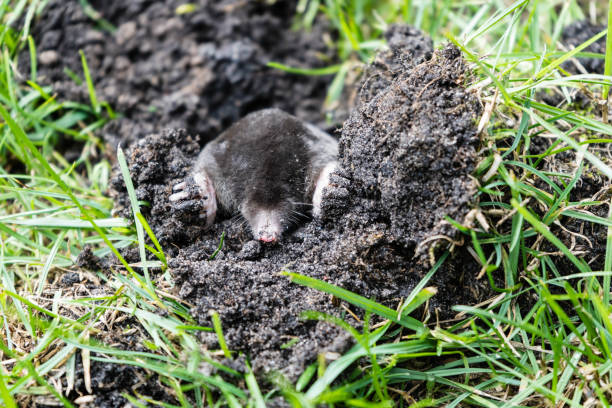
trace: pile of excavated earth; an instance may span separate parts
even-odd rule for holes
[[[431,42],[420,31],[396,25],[387,34],[390,50],[381,54],[365,75],[358,103],[339,134],[339,165],[323,195],[321,218],[299,224],[276,245],[265,245],[254,239],[249,226],[238,217],[221,220],[208,230],[193,212],[178,210],[168,198],[174,186],[187,176],[199,151],[198,137],[183,130],[168,130],[142,138],[129,149],[130,171],[135,183],[138,199],[151,203],[146,215],[155,233],[171,254],[170,266],[180,297],[194,305],[192,312],[201,324],[210,324],[209,311],[216,310],[221,318],[228,347],[247,353],[258,373],[279,370],[293,380],[322,351],[342,352],[351,343],[350,336],[341,329],[324,322],[300,319],[301,312],[315,310],[347,318],[352,325],[361,326],[351,315],[361,316],[361,312],[350,305],[334,303],[329,295],[290,282],[281,272],[290,271],[313,277],[375,299],[395,308],[410,292],[431,267],[430,256],[436,254],[436,248],[447,248],[447,241],[436,237],[444,236],[454,240],[456,233],[444,216],[462,221],[468,213],[475,188],[470,178],[475,162],[475,124],[480,108],[475,98],[462,87],[466,75],[464,62],[458,50],[450,46],[434,52]],[[480,300],[487,283],[479,290],[472,279],[480,268],[462,260],[459,266],[442,268],[431,283],[440,289],[429,308],[440,318],[450,317],[449,305]],[[129,216],[129,203],[121,178],[118,174],[113,185],[118,212]],[[211,348],[218,347],[215,334],[203,333],[200,339]],[[209,259],[219,246],[221,235],[225,233],[222,250],[213,259]],[[429,239],[428,245],[416,245]],[[281,347],[293,340],[291,347]]]

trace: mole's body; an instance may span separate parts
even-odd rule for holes
[[[237,122],[206,146],[199,155],[192,172],[193,183],[205,201],[207,224],[212,224],[218,209],[227,214],[240,213],[248,222],[256,239],[265,242],[275,242],[306,205],[312,204],[312,214],[316,217],[320,215],[322,189],[329,183],[329,175],[336,166],[338,150],[337,141],[326,133],[278,109],[267,109],[252,113]],[[174,188],[183,190],[172,195],[169,200],[176,201],[191,197],[184,182]]]

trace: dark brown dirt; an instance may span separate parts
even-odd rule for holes
[[[416,243],[435,235],[453,236],[455,231],[444,219],[444,214],[460,221],[476,189],[469,177],[474,167],[476,143],[474,121],[480,108],[472,95],[457,90],[464,80],[465,69],[458,50],[450,47],[435,53],[430,61],[411,67],[409,62],[403,62],[403,70],[391,80],[378,76],[386,85],[384,89],[368,97],[344,124],[340,147],[342,170],[337,175],[347,180],[340,183],[352,186],[348,198],[356,209],[348,216],[350,225],[369,226],[383,221],[388,227],[384,231],[385,238],[414,253]],[[426,252],[427,246],[416,251],[419,256]]]
[[[283,270],[291,270],[334,284],[395,307],[406,297],[429,268],[429,248],[436,254],[435,245],[445,248],[448,241],[438,239],[443,235],[455,240],[456,234],[443,218],[446,213],[461,222],[469,210],[474,188],[469,178],[475,159],[475,122],[480,110],[475,98],[463,89],[465,66],[458,50],[451,46],[433,53],[431,42],[418,31],[404,27],[394,27],[388,34],[391,50],[379,56],[365,79],[359,105],[345,124],[341,136],[341,165],[325,195],[323,221],[310,221],[285,237],[279,246],[267,246],[253,240],[248,229],[240,219],[221,220],[210,231],[204,231],[192,209],[172,207],[168,200],[172,186],[185,176],[197,152],[198,141],[186,131],[174,130],[152,135],[140,141],[129,150],[130,170],[140,199],[151,203],[146,213],[149,222],[171,256],[170,265],[182,298],[196,305],[192,312],[202,324],[210,325],[209,310],[219,311],[229,348],[247,353],[258,374],[279,370],[293,380],[322,351],[343,351],[352,341],[343,331],[326,323],[299,320],[300,312],[313,309],[341,316],[344,310],[334,305],[329,295],[293,284],[279,273]],[[477,302],[488,293],[488,283],[472,280],[479,268],[465,254],[459,253],[439,271],[431,283],[440,290],[429,306],[441,319],[451,317],[451,305]],[[129,214],[123,183],[117,176],[113,183],[119,213]],[[215,335],[203,334],[202,340],[208,347],[217,348]],[[226,235],[223,247],[214,260],[208,259],[218,246],[223,231]],[[434,238],[417,251],[416,244],[430,237]],[[347,321],[359,328],[361,324],[346,314]],[[296,338],[296,343],[286,348],[281,346]],[[360,311],[349,305],[344,305],[360,315]]]
[[[561,42],[569,49],[575,48],[588,40],[606,28],[605,26],[592,24],[591,22],[584,20],[571,23],[563,30]],[[604,74],[605,59],[593,58],[579,58],[578,60],[587,73],[591,73]],[[583,51],[590,52],[605,54],[606,40],[606,36],[604,36]],[[569,61],[562,66],[569,71],[575,73],[582,73],[575,64]]]
[[[201,0],[190,2],[196,6],[194,12],[177,15],[176,8],[186,2],[181,0],[89,1],[116,28],[115,32],[101,30],[86,16],[78,0],[52,0],[36,23],[33,32],[39,55],[39,81],[52,85],[61,98],[89,103],[86,84],[76,84],[65,71],[69,69],[84,79],[79,49],[85,53],[99,99],[107,102],[124,117],[109,123],[101,134],[113,149],[120,142],[126,145],[148,134],[167,128],[187,128],[191,134],[200,134],[203,142],[215,136],[224,128],[253,110],[275,106],[314,123],[325,126],[321,104],[331,77],[297,76],[266,67],[266,63],[274,61],[300,67],[317,67],[332,63],[323,41],[324,25],[316,23],[311,32],[291,31],[292,19],[295,13],[295,2],[287,0],[273,2],[230,0]],[[25,73],[29,70],[28,52],[23,54],[20,66]]]

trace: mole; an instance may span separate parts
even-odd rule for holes
[[[171,202],[198,199],[204,200],[206,227],[212,225],[218,212],[229,216],[239,213],[248,223],[255,239],[265,243],[275,243],[279,241],[283,233],[299,220],[309,209],[312,216],[318,218],[321,214],[321,201],[324,187],[328,185],[330,175],[337,166],[338,141],[327,133],[279,109],[272,108],[252,112],[238,121],[205,146],[198,156],[189,176],[182,182],[173,187],[173,193],[169,198]]]

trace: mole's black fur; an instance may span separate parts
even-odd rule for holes
[[[289,199],[300,202],[304,201],[304,185],[310,160],[310,155],[307,149],[303,136],[309,134],[302,123],[292,116],[276,109],[270,109],[250,114],[229,128],[208,146],[198,160],[198,165],[202,163],[204,155],[210,153],[218,164],[218,173],[211,174],[219,196],[220,184],[224,184],[223,190],[231,190],[229,195],[220,200],[221,208],[232,213],[240,209],[239,204],[247,201],[262,208],[274,207],[280,201]]]

